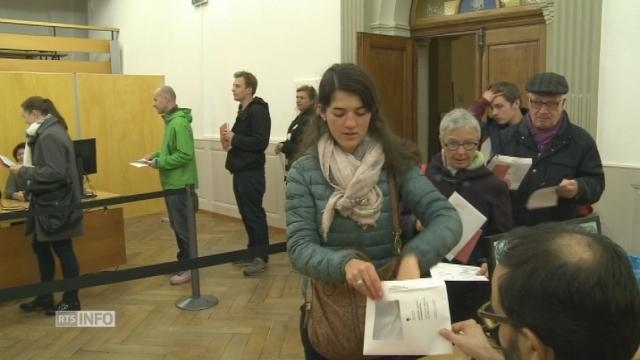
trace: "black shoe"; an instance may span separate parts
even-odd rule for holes
[[[19,305],[20,309],[26,312],[32,312],[36,311],[40,309],[47,310],[47,311],[53,308],[53,298],[47,298],[37,297],[32,300],[26,303],[22,303]]]
[[[57,311],[77,311],[81,310],[80,302],[76,299],[77,300],[67,301],[64,300],[57,304],[58,305],[54,308],[48,309],[46,310],[46,314],[51,316],[55,315]]]

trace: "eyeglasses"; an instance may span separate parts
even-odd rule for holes
[[[540,110],[544,105],[550,111],[557,110],[558,106],[562,103],[563,103],[564,99],[560,100],[552,100],[544,101],[537,99],[533,98],[529,98],[530,104],[532,109],[536,110]]]
[[[445,146],[448,150],[452,151],[456,151],[461,145],[463,149],[468,151],[473,150],[478,146],[478,142],[466,141],[465,141],[461,143],[457,141],[452,141],[445,143]]]
[[[489,301],[478,309],[477,314],[482,321],[482,327],[486,335],[492,340],[493,340],[491,345],[496,348],[500,348],[499,332],[498,332],[500,324],[514,325],[513,321],[512,321],[507,317],[503,315],[496,314],[493,310]]]

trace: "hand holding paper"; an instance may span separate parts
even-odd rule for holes
[[[493,171],[496,176],[497,177],[506,181],[510,190],[517,190],[524,178],[527,174],[532,164],[532,158],[525,158],[513,157],[502,155],[496,155],[487,165],[488,169]]]
[[[143,167],[150,166],[153,160],[147,160],[146,158],[142,158],[142,159],[137,160],[134,162],[129,163],[129,165],[139,168]]]
[[[363,355],[429,355],[448,354],[452,353],[451,343],[439,335],[438,331],[443,328],[451,329],[449,307],[445,283],[439,279],[424,278],[415,280],[395,281],[382,281],[385,296],[379,302],[367,298]]]
[[[458,243],[446,256],[447,260],[452,260],[454,257],[459,259],[460,261],[467,262],[471,253],[477,242],[481,234],[481,228],[487,220],[485,216],[476,209],[460,195],[456,191],[450,196],[449,201],[456,209],[462,222],[463,232],[461,239]]]
[[[3,155],[0,155],[0,164],[8,168],[14,167],[17,166],[11,159]]]
[[[220,140],[222,145],[225,150],[230,146],[230,144],[227,138],[227,134],[229,130],[229,124],[225,122],[220,126],[219,130]]]

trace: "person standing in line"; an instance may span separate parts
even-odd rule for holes
[[[69,136],[67,124],[51,100],[37,96],[32,96],[24,101],[21,106],[23,117],[27,126],[27,145],[25,150],[23,163],[10,168],[11,174],[27,183],[27,196],[30,200],[30,208],[34,209],[60,205],[71,205],[80,203],[81,186],[77,170],[73,144]],[[74,210],[68,218],[61,223],[52,219],[58,220],[67,216],[63,213],[28,217],[26,223],[26,233],[33,235],[32,247],[37,259],[41,282],[54,281],[55,267],[52,249],[59,259],[64,279],[79,277],[79,264],[72,246],[72,238],[82,236],[84,232],[81,210]],[[42,294],[28,302],[20,304],[20,309],[26,312],[32,312],[43,309],[47,315],[55,315],[56,311],[76,311],[81,309],[77,288],[65,291],[61,300],[55,307],[53,294]]]
[[[285,155],[286,159],[285,171],[288,171],[293,161],[294,156],[298,150],[298,146],[301,140],[304,129],[315,114],[316,102],[316,91],[314,87],[309,85],[298,87],[296,94],[296,107],[300,112],[289,126],[287,133],[287,140],[276,145],[275,152],[277,154],[283,153]]]
[[[234,100],[239,102],[238,114],[231,130],[226,129],[222,135],[221,141],[224,149],[228,150],[225,167],[233,176],[233,188],[238,208],[248,236],[248,248],[257,247],[266,247],[269,243],[269,236],[266,215],[263,205],[263,199],[266,188],[265,169],[265,151],[269,143],[271,124],[268,104],[260,97],[255,96],[258,83],[254,75],[246,71],[235,72],[232,90]],[[254,276],[267,269],[268,257],[265,252],[254,259],[233,263],[244,267],[243,272],[244,276]]]
[[[155,91],[153,99],[153,106],[162,117],[165,123],[165,128],[163,140],[160,150],[149,155],[145,159],[149,161],[151,167],[159,170],[160,180],[164,190],[185,188],[188,184],[197,187],[198,182],[193,133],[191,125],[192,120],[191,109],[179,107],[176,103],[176,93],[170,86],[163,86]],[[187,192],[164,197],[171,227],[174,231],[178,248],[177,260],[189,259],[188,235],[189,237],[188,220],[189,212],[194,217],[198,207],[197,202],[192,210],[187,207]],[[187,270],[173,275],[170,279],[170,284],[175,285],[187,282],[191,279],[191,271]],[[197,195],[192,197],[197,200]]]

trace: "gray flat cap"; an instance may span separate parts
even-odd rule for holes
[[[569,89],[568,83],[565,77],[556,73],[550,72],[546,72],[544,73],[539,73],[532,76],[528,81],[526,85],[526,89],[528,92],[542,95],[563,95],[568,93]]]

